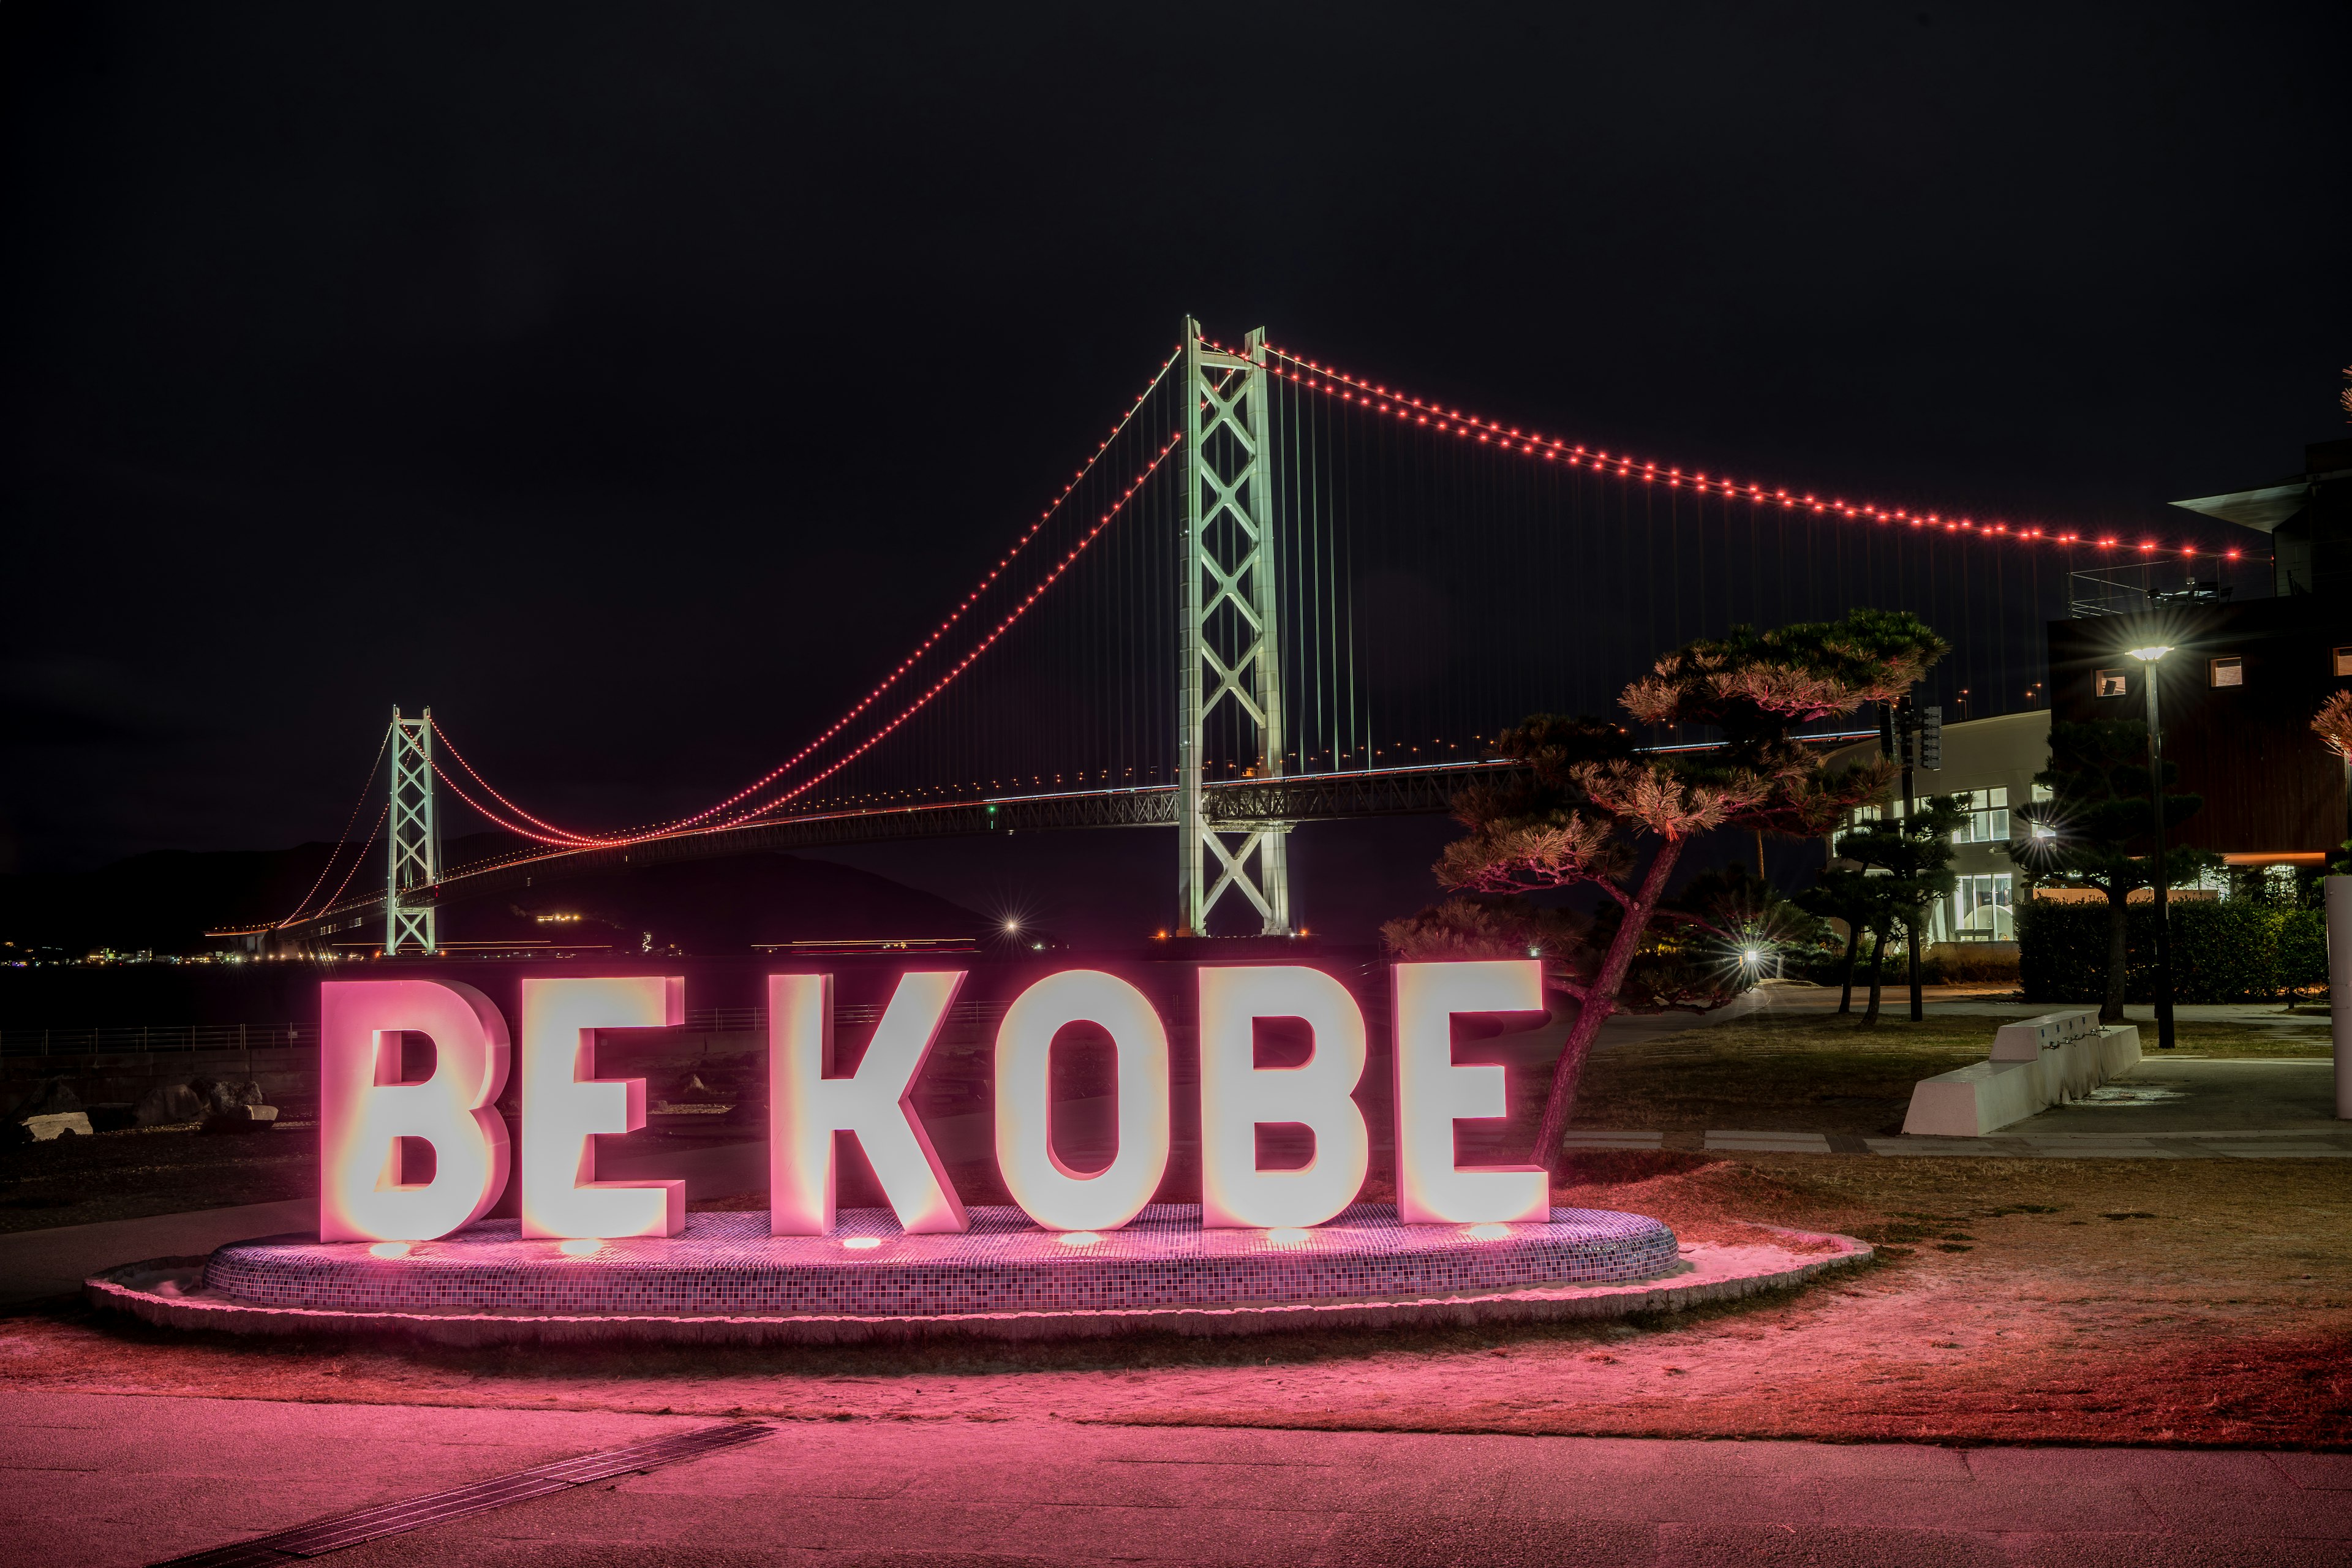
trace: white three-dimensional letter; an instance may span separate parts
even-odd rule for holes
[[[965,974],[956,972],[903,974],[855,1074],[828,1078],[833,1030],[832,975],[773,975],[769,982],[771,1084],[770,1105],[771,1230],[776,1236],[828,1236],[835,1225],[835,1132],[855,1132],[906,1233],[962,1232],[970,1227],[965,1211],[911,1103],[914,1085]]]
[[[1203,967],[1199,973],[1203,1224],[1212,1226],[1307,1227],[1321,1224],[1349,1205],[1362,1186],[1370,1156],[1366,1122],[1352,1096],[1367,1059],[1366,1030],[1360,1009],[1344,986],[1325,973],[1300,966]],[[1259,1017],[1297,1017],[1312,1030],[1312,1055],[1297,1068],[1265,1068],[1255,1066],[1254,1023]],[[1265,1171],[1256,1165],[1256,1127],[1263,1123],[1305,1123],[1315,1134],[1315,1158],[1302,1169]]]

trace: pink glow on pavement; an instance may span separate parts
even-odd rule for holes
[[[326,982],[321,986],[320,1125],[321,1156],[320,1235],[326,1241],[428,1240],[459,1230],[487,1214],[503,1189],[509,1172],[509,1148],[504,1121],[491,1106],[507,1081],[510,1046],[504,1018],[485,994],[468,985],[424,980]],[[436,1059],[431,1078],[415,1084],[401,1082],[402,1033],[421,1033],[433,1040]],[[436,1174],[427,1184],[402,1184],[398,1139],[422,1138],[436,1151]]]
[[[582,1238],[675,1235],[684,1226],[685,1182],[598,1182],[594,1136],[635,1131],[646,1125],[646,1080],[594,1079],[597,1029],[677,1026],[683,1022],[683,978],[638,976],[598,979],[554,978],[523,980],[521,1235],[532,1238]]]

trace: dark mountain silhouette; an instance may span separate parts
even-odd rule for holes
[[[499,942],[567,938],[578,945],[708,953],[740,952],[756,943],[823,939],[972,936],[991,925],[984,916],[880,876],[833,863],[772,852],[709,861],[603,870],[501,898],[450,904],[440,914],[439,935],[452,942]],[[207,931],[268,922],[293,911],[326,868],[332,846],[313,842],[278,851],[148,853],[86,873],[0,875],[0,941],[74,956],[101,948],[184,954],[213,951]],[[458,866],[522,847],[507,835],[481,833],[445,843],[444,865]],[[370,847],[349,884],[354,891],[382,879],[383,849]],[[352,868],[354,849],[340,848],[319,899],[329,895]],[[351,942],[382,935],[373,925],[338,937]]]

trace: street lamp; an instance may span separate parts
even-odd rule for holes
[[[2146,668],[2146,708],[2153,826],[2152,886],[2156,929],[2156,986],[2155,1007],[2159,1049],[2170,1050],[2176,1047],[2168,944],[2168,892],[2165,862],[2165,814],[2162,773],[2158,662],[2172,650],[2170,645],[2152,645],[2126,650],[2129,656],[2143,662]]]

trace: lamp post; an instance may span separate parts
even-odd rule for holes
[[[2155,1008],[2159,1049],[2170,1050],[2176,1047],[2168,943],[2168,900],[2158,671],[2159,661],[2171,650],[2170,645],[2152,645],[2126,650],[2145,666],[2147,725],[2153,825],[2152,888],[2156,930],[2156,984]]]

